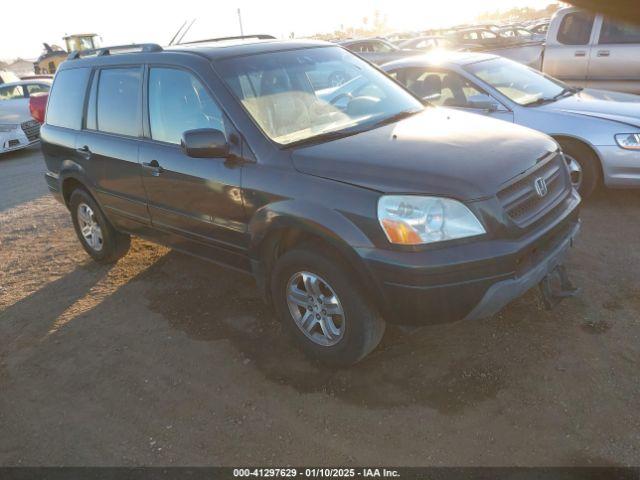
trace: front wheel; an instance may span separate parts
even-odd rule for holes
[[[577,190],[584,199],[588,198],[595,190],[599,184],[601,177],[598,158],[587,146],[574,142],[564,141],[566,142],[560,142],[569,171],[573,187]]]
[[[352,272],[342,267],[338,261],[329,254],[318,253],[318,249],[309,247],[288,252],[278,259],[273,271],[271,281],[271,292],[274,305],[279,316],[290,332],[303,352],[313,359],[335,367],[344,367],[354,364],[363,358],[379,344],[384,332],[385,324],[380,315],[367,299],[360,289],[358,280]]]

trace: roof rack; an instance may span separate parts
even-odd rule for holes
[[[101,48],[84,50],[82,51],[72,51],[67,58],[67,60],[74,60],[85,56],[89,56],[93,55],[98,56],[105,56],[122,51],[119,53],[130,53],[130,51],[148,53],[164,51],[160,45],[152,43],[146,43],[144,44],[134,44],[113,46]]]
[[[277,38],[268,34],[258,34],[254,35],[235,36],[214,38],[192,41],[177,44],[182,45],[202,43],[214,42],[234,40],[253,39],[264,40],[274,40]]]

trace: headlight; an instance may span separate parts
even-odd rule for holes
[[[20,125],[14,124],[0,124],[0,132],[8,132],[16,130],[19,126]]]
[[[640,150],[640,133],[625,133],[623,134],[619,134],[615,135],[615,139],[617,143],[620,147],[625,149]]]
[[[395,244],[414,245],[431,243],[480,235],[486,232],[476,216],[463,204],[453,199],[435,197],[413,196],[384,196],[379,199],[378,206],[378,219],[389,241]]]

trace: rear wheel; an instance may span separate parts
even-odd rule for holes
[[[560,142],[571,177],[572,184],[584,199],[588,198],[592,194],[599,184],[601,180],[601,173],[598,159],[592,150],[587,146],[577,142],[569,141],[560,141]]]
[[[376,347],[382,338],[385,327],[384,321],[359,288],[359,283],[352,272],[342,267],[339,261],[326,253],[319,254],[317,248],[308,247],[289,251],[277,260],[272,273],[271,282],[271,292],[274,305],[279,316],[290,332],[303,352],[313,359],[335,367],[344,367],[354,364],[363,358]]]
[[[96,261],[102,263],[111,263],[116,261],[128,252],[130,245],[130,236],[116,231],[108,221],[91,195],[84,189],[78,188],[71,194],[69,206],[76,233],[85,251]]]

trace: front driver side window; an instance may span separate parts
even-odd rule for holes
[[[149,79],[149,116],[151,136],[154,140],[180,145],[183,132],[194,129],[209,128],[225,131],[222,111],[197,79],[191,74],[185,71],[171,68],[151,68]]]
[[[426,100],[435,105],[440,106],[444,106],[468,108],[472,108],[471,102],[480,98],[485,98],[486,94],[478,89],[463,77],[457,73],[450,71],[425,69],[423,68],[410,68],[398,75],[398,79],[413,93],[420,98]]]

